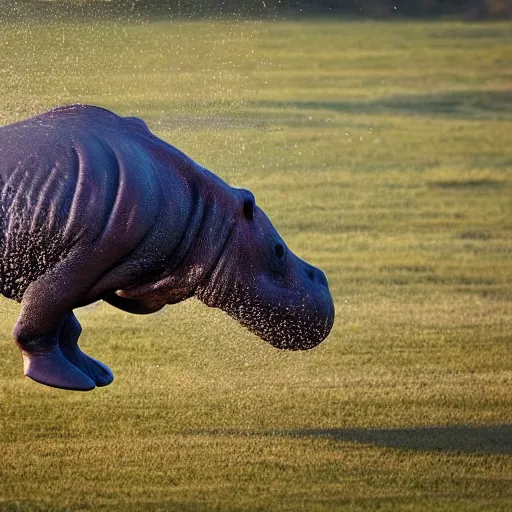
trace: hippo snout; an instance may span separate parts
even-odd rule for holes
[[[324,304],[321,311],[316,311],[312,314],[306,315],[302,312],[294,314],[280,314],[281,319],[279,323],[275,325],[269,325],[261,331],[257,333],[266,341],[276,348],[283,350],[301,351],[313,349],[325,340],[331,330],[334,320],[334,307],[330,304]]]
[[[287,350],[309,350],[319,345],[329,334],[334,323],[335,311],[333,302],[325,273],[320,269],[293,255],[295,259],[295,270],[297,278],[297,284],[295,288],[284,295],[286,299],[278,305],[278,313],[270,317],[276,319],[275,323],[270,320],[263,331],[259,333],[262,338],[277,348]]]
[[[264,340],[276,348],[283,350],[301,351],[311,349],[323,342],[330,332],[334,322],[335,314],[335,309],[325,274],[320,270],[302,261],[305,264],[298,283],[288,289],[280,289],[276,296],[276,301],[259,302],[263,294],[259,293],[256,298],[246,294],[243,301],[246,307],[238,307],[230,311],[231,315],[238,319],[241,323]]]
[[[287,316],[282,314],[282,321],[277,325],[275,329],[269,329],[268,336],[261,336],[272,345],[278,349],[298,351],[309,350],[317,346],[324,341],[330,332],[333,324],[335,315],[334,306],[329,293],[326,293],[323,297],[317,298],[314,304],[309,304],[306,308],[293,312]]]

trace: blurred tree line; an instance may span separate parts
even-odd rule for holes
[[[314,15],[332,15],[352,17],[457,17],[467,19],[512,18],[512,0],[0,0],[0,20],[7,15],[9,17],[31,13],[42,17],[56,14],[60,16],[92,14],[96,15],[137,16],[141,15],[156,16],[211,17],[240,16],[277,17],[275,16],[292,17]]]
[[[432,16],[457,15],[468,16],[474,18],[485,18],[491,16],[501,16],[512,17],[512,0],[394,0],[360,0],[361,8],[371,15],[375,15],[388,16],[394,12],[399,11],[402,15],[411,16]],[[336,3],[340,4],[345,3],[343,0],[338,0]]]
[[[109,0],[114,4],[129,6],[133,9],[144,9],[163,12],[167,11],[188,13],[209,10],[216,12],[240,14],[285,14],[289,15],[335,13],[350,15],[380,17],[401,16],[438,17],[446,15],[468,17],[475,19],[494,17],[512,17],[512,0]]]

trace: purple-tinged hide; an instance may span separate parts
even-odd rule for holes
[[[325,274],[292,254],[250,192],[230,186],[172,146],[153,135],[142,120],[122,117],[99,107],[74,105],[58,108],[22,122],[0,128],[0,293],[22,303],[21,313],[14,330],[15,341],[22,352],[26,375],[41,383],[65,389],[86,390],[111,383],[113,375],[105,365],[81,352],[77,342],[82,330],[72,310],[101,299],[130,313],[146,314],[194,296],[213,307],[220,308],[275,347],[294,350],[309,349],[324,341],[334,322],[334,309]]]

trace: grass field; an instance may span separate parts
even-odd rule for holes
[[[293,251],[327,271],[338,317],[329,339],[311,353],[282,353],[254,337],[224,315],[192,300],[146,317],[131,316],[100,303],[77,313],[83,326],[82,347],[111,367],[117,378],[110,387],[83,394],[49,389],[22,378],[22,360],[10,337],[19,306],[4,299],[0,303],[0,511],[199,511],[492,510],[512,510],[512,49],[511,23],[405,22],[126,22],[107,20],[95,22],[3,23],[0,35],[0,122],[9,123],[61,103],[88,102],[144,118],[154,131],[233,184],[251,189]]]

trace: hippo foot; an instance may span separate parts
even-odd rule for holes
[[[42,384],[61,389],[83,391],[88,391],[95,388],[95,381],[70,362],[62,353],[59,346],[54,346],[51,351],[45,353],[33,354],[22,351],[24,366],[24,374],[33,380]]]
[[[100,387],[109,385],[113,381],[114,377],[112,372],[106,365],[99,361],[92,358],[80,350],[77,344],[72,345],[61,345],[61,351],[65,358],[94,382],[96,386]]]

